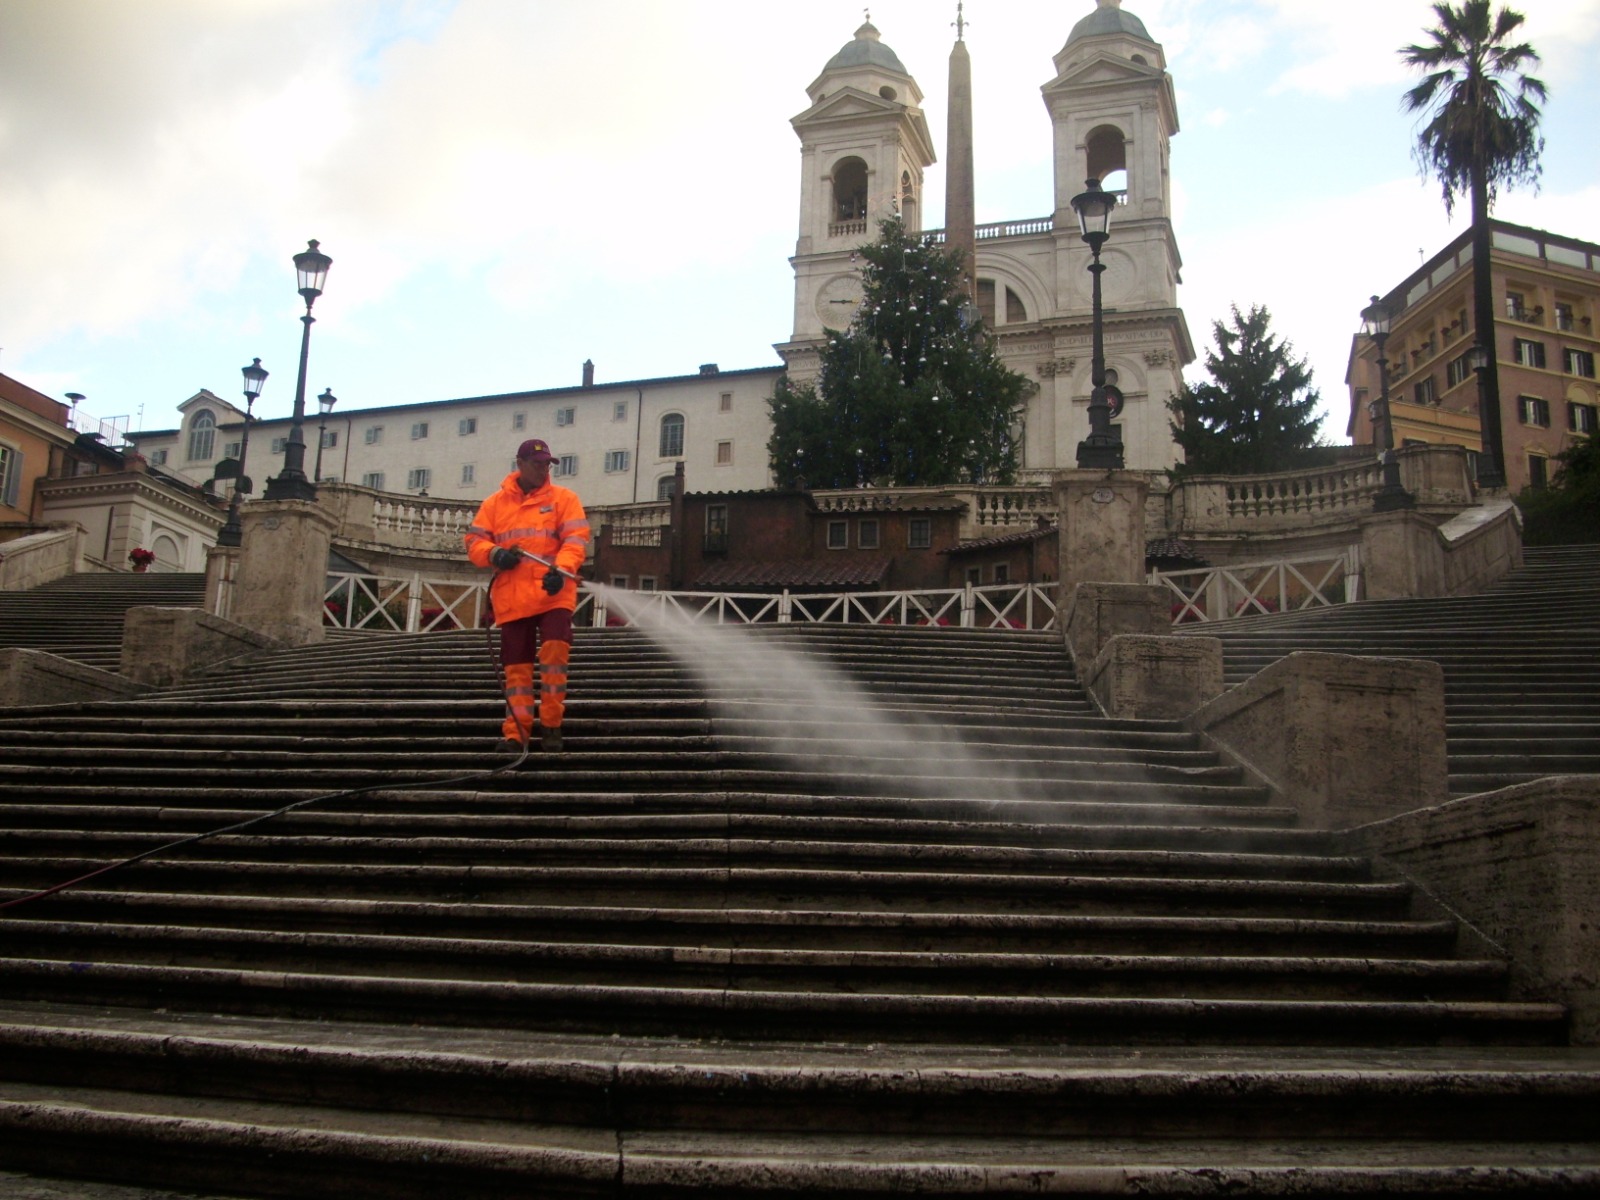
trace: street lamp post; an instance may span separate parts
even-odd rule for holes
[[[242,538],[240,515],[241,495],[248,494],[253,488],[252,482],[245,473],[250,429],[254,402],[259,397],[269,373],[261,365],[261,360],[255,357],[251,365],[241,368],[243,379],[243,392],[247,405],[236,478],[230,499],[227,521],[218,533],[217,544],[224,546],[240,546]]]
[[[1479,400],[1482,450],[1478,456],[1475,482],[1480,489],[1505,488],[1506,480],[1502,466],[1503,450],[1499,443],[1500,429],[1497,412],[1492,420],[1486,415],[1491,403],[1488,375],[1491,365],[1491,357],[1488,347],[1477,341],[1467,351],[1468,365],[1475,375]]]
[[[322,479],[321,470],[322,456],[325,440],[326,422],[328,417],[337,401],[330,388],[325,388],[325,392],[317,397],[319,409],[319,443],[315,462],[314,475],[314,482],[320,483]]]
[[[1091,249],[1092,261],[1088,269],[1092,276],[1092,349],[1091,374],[1092,390],[1089,407],[1090,435],[1077,446],[1077,464],[1080,469],[1121,469],[1124,464],[1122,443],[1110,423],[1114,389],[1107,383],[1104,353],[1101,275],[1106,268],[1100,260],[1100,249],[1108,238],[1111,214],[1116,204],[1116,195],[1103,190],[1097,177],[1086,180],[1087,190],[1072,199],[1071,204],[1078,214],[1082,239]]]
[[[1414,507],[1414,498],[1403,488],[1394,441],[1393,425],[1389,395],[1385,347],[1390,331],[1391,315],[1378,295],[1372,295],[1370,304],[1361,313],[1363,331],[1376,345],[1381,398],[1369,405],[1369,416],[1372,420],[1375,440],[1379,442],[1383,481],[1373,503],[1374,511],[1383,512]]]
[[[284,466],[279,475],[268,481],[265,496],[267,500],[316,500],[315,484],[307,479],[304,469],[305,446],[304,441],[305,393],[310,331],[314,319],[310,313],[315,300],[321,294],[326,275],[332,260],[318,250],[318,241],[311,239],[306,250],[293,257],[299,286],[298,291],[305,301],[306,311],[301,319],[304,325],[292,419],[292,427],[285,449]]]

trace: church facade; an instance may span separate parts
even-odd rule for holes
[[[1076,444],[1087,434],[1091,339],[1090,258],[1070,202],[1092,176],[1120,196],[1110,239],[1102,251],[1106,357],[1126,404],[1118,420],[1128,469],[1161,471],[1177,461],[1165,404],[1195,354],[1175,295],[1181,264],[1171,223],[1169,141],[1179,128],[1174,93],[1161,47],[1119,0],[1098,0],[1095,10],[1074,25],[1041,92],[1052,123],[1053,190],[1047,215],[963,229],[930,229],[923,207],[924,172],[937,160],[916,80],[869,22],[863,25],[806,89],[811,104],[791,121],[800,142],[799,230],[793,259],[794,317],[788,338],[775,346],[782,365],[596,384],[590,367],[581,385],[335,413],[323,429],[323,476],[384,491],[464,499],[482,496],[509,469],[511,452],[523,437],[544,437],[564,460],[557,471],[593,506],[658,500],[683,462],[686,488],[694,492],[752,490],[770,486],[767,397],[785,369],[797,381],[815,377],[824,329],[846,327],[862,292],[854,252],[876,237],[879,221],[893,214],[935,241],[975,246],[974,298],[1007,364],[1036,384],[1019,430],[1024,481],[1075,466]],[[204,391],[180,406],[181,426],[134,435],[135,446],[158,468],[202,484],[239,444],[244,413]],[[252,423],[246,469],[258,482],[279,472],[288,420]],[[315,412],[308,415],[306,469],[311,473],[319,433]]]
[[[976,301],[1007,365],[1036,383],[1021,432],[1023,471],[1039,475],[1074,466],[1077,444],[1088,432],[1091,332],[1090,254],[1070,201],[1093,177],[1118,194],[1119,204],[1102,254],[1106,359],[1126,402],[1118,421],[1129,469],[1162,471],[1178,461],[1165,406],[1195,354],[1176,295],[1182,266],[1171,221],[1170,140],[1179,130],[1174,90],[1161,47],[1119,0],[1100,0],[1094,12],[1077,23],[1054,60],[1055,74],[1041,89],[1053,127],[1053,195],[1048,216],[988,224],[967,232],[976,248]],[[776,348],[796,380],[815,377],[823,330],[846,327],[861,290],[851,252],[874,237],[879,221],[897,212],[911,231],[956,243],[958,229],[927,230],[921,199],[923,171],[935,161],[914,80],[868,22],[807,88],[813,104],[791,121],[802,145],[801,210],[794,265],[795,316],[791,339]]]

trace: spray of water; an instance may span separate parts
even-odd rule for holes
[[[950,723],[936,723],[902,697],[881,704],[843,672],[814,653],[802,654],[771,628],[710,623],[651,601],[648,596],[601,584],[586,584],[610,611],[620,612],[694,675],[715,705],[719,737],[727,745],[780,755],[796,768],[828,777],[845,790],[931,799],[970,799],[994,805],[1038,794],[1002,761],[985,756]]]

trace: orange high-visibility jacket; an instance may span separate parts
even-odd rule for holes
[[[523,493],[517,471],[507,474],[498,491],[483,502],[465,536],[466,554],[476,566],[489,567],[491,551],[498,547],[520,548],[554,561],[563,570],[576,574],[586,559],[590,533],[586,516],[575,492],[549,482],[533,492]],[[569,579],[561,591],[552,596],[544,590],[543,580],[549,568],[530,560],[515,568],[497,573],[491,585],[491,601],[497,625],[556,609],[574,610],[577,599],[577,585]]]

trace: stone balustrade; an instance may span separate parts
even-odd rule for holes
[[[671,524],[671,505],[667,502],[652,502],[628,505],[599,506],[588,513],[597,540],[602,527],[610,530],[610,545],[617,546],[655,547],[663,544],[663,530]]]
[[[1212,536],[1251,533],[1287,532],[1349,522],[1369,512],[1383,481],[1381,467],[1375,458],[1328,467],[1245,477],[1197,476],[1176,481],[1165,497],[1165,532],[1172,536]],[[1402,482],[1420,507],[1461,508],[1474,502],[1464,449],[1453,446],[1416,446],[1399,451]]]

